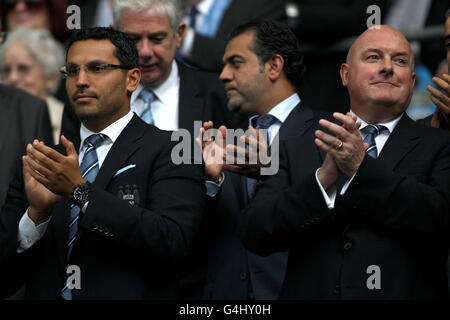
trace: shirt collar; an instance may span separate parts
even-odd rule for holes
[[[214,2],[214,0],[203,0],[196,6],[197,10],[203,15],[206,15],[210,10]]]
[[[402,117],[404,113],[403,113],[396,118],[388,122],[381,123],[377,123],[377,125],[382,125],[386,127],[388,129],[389,133],[392,133],[398,123]],[[369,124],[367,123],[355,114],[352,112],[354,111],[350,111],[351,113],[352,114],[357,116],[357,121],[360,121],[361,123],[360,130],[364,128]]]
[[[172,68],[168,78],[162,83],[158,86],[151,89],[159,101],[160,100],[163,104],[167,104],[173,94],[172,95],[172,90],[179,87],[179,73],[177,64],[174,59],[172,63]],[[135,101],[139,98],[140,93],[144,88],[143,84],[139,84],[137,89],[133,93],[131,99],[131,105],[133,105]]]
[[[131,120],[133,116],[133,112],[130,110],[127,114],[99,132],[107,136],[108,139],[114,143],[123,130],[128,124]],[[80,140],[81,138],[80,151],[83,146],[86,139],[90,136],[96,133],[88,129],[81,123],[80,132]]]
[[[271,109],[268,113],[276,117],[279,122],[284,123],[284,122],[294,108],[301,102],[300,98],[297,93],[295,93],[289,97],[281,102]],[[252,124],[259,115],[255,115],[251,117],[250,116],[249,122],[251,126]]]

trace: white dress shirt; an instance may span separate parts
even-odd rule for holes
[[[301,100],[297,93],[295,93],[272,108],[268,113],[276,117],[277,120],[268,128],[268,135],[269,145],[271,145],[275,136],[277,136],[281,126],[294,108],[299,104]],[[225,179],[225,176],[222,172],[222,181],[218,184],[212,181],[206,181],[207,196],[213,197],[217,194]],[[249,118],[249,125],[251,124],[253,119],[260,115],[255,115]]]
[[[28,217],[28,209],[20,220],[18,230],[18,236],[19,246],[16,252],[20,253],[28,249],[43,236],[48,226],[50,219],[36,226],[33,221]],[[100,132],[101,133],[108,136],[96,150],[99,163],[99,169],[100,169],[110,149],[121,133],[131,120],[133,116],[133,112],[130,110],[125,116],[119,119]],[[81,164],[84,154],[87,149],[88,145],[84,145],[84,141],[91,135],[96,133],[86,128],[83,124],[81,124],[80,131],[80,136],[81,140],[79,152],[79,163]],[[83,212],[86,210],[87,204],[82,208]]]
[[[377,125],[381,125],[386,126],[387,130],[385,130],[375,137],[375,143],[377,147],[378,154],[380,154],[386,142],[403,115],[403,113],[395,119],[385,123],[380,123]],[[319,181],[317,174],[320,168],[316,170],[316,179],[325,201],[327,205],[330,210],[334,208],[335,201],[337,193],[337,189],[335,185],[330,186],[328,190],[325,190]],[[357,173],[357,171],[344,185],[341,190],[340,194],[344,195]],[[357,121],[361,122],[360,131],[368,125],[364,120],[363,120],[357,116]],[[363,139],[367,136],[363,134]],[[351,114],[354,115],[354,114],[351,110]]]
[[[155,96],[155,100],[151,104],[151,110],[153,117],[154,125],[162,130],[174,131],[179,129],[178,119],[179,111],[178,104],[179,106],[179,96],[180,80],[178,68],[176,62],[173,60],[171,72],[168,77],[163,83],[156,87],[151,89]],[[140,83],[138,87],[133,93],[131,97],[131,110],[134,111],[137,115],[141,116],[147,106],[140,97],[140,93],[144,88]]]

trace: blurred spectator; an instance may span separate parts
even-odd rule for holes
[[[51,35],[47,30],[36,30],[25,28],[20,28],[11,32],[8,36],[6,42],[0,47],[0,74],[3,84],[25,90],[25,91],[46,101],[48,106],[52,127],[54,142],[58,144],[61,127],[63,108],[63,103],[55,98],[52,94],[58,86],[60,78],[59,69],[64,63],[64,51],[62,47]]]
[[[70,34],[70,30],[66,26],[66,21],[68,16],[66,12],[69,2],[68,0],[0,0],[0,5],[1,19],[3,22],[3,31],[10,31],[20,27],[25,27],[35,29],[45,29],[51,32],[58,41],[63,42],[67,39]]]
[[[223,66],[222,57],[225,47],[226,36],[232,31],[235,26],[245,22],[267,18],[272,18],[276,20],[284,22],[286,18],[285,11],[285,4],[284,0],[183,0],[186,6],[185,13],[185,21],[187,28],[182,46],[179,52],[187,63],[212,72],[221,72]]]

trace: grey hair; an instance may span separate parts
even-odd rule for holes
[[[143,11],[148,10],[150,13],[157,12],[162,18],[166,13],[169,19],[170,24],[175,34],[179,27],[182,17],[183,12],[182,10],[183,6],[181,0],[114,0],[112,5],[114,25],[118,29],[120,25],[120,21],[123,10],[128,9],[132,11]]]
[[[44,75],[47,77],[53,76],[54,74],[59,75],[59,70],[63,65],[65,61],[65,54],[62,45],[54,39],[50,32],[46,30],[40,29],[18,28],[8,33],[6,41],[0,48],[0,67],[3,67],[3,61],[6,51],[14,44],[19,43],[23,45],[35,58]],[[58,87],[61,78],[57,75],[57,80],[53,88],[51,88],[51,93],[55,92]]]

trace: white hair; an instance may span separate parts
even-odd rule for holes
[[[59,74],[59,70],[63,65],[65,61],[65,53],[63,47],[58,41],[54,39],[50,32],[46,30],[40,29],[19,28],[9,32],[8,32],[6,40],[0,48],[0,67],[2,67],[5,53],[14,44],[19,43],[25,47],[35,58],[44,75],[48,77]],[[61,78],[57,76],[57,81],[51,91],[55,92],[58,87]]]
[[[114,26],[118,29],[120,25],[120,21],[123,10],[128,9],[132,11],[143,11],[147,10],[151,13],[156,12],[162,17],[167,14],[172,28],[175,33],[176,33],[179,27],[182,17],[182,10],[183,6],[181,0],[114,0],[112,5],[113,13]]]

